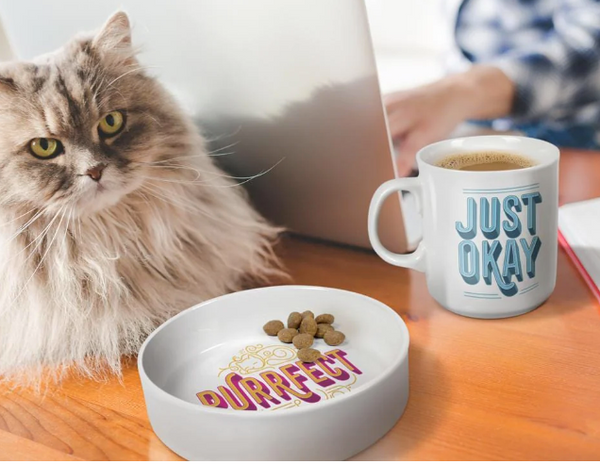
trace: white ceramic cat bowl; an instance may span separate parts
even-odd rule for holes
[[[138,365],[150,421],[155,432],[164,443],[182,457],[195,460],[338,460],[347,458],[370,446],[391,429],[404,411],[408,397],[408,359],[409,333],[402,319],[389,307],[371,298],[348,291],[319,287],[279,286],[250,290],[226,295],[192,307],[166,322],[150,335],[141,348]],[[304,364],[297,360],[295,348],[263,333],[262,326],[270,320],[279,319],[285,323],[290,312],[309,309],[316,314],[329,313],[335,316],[335,327],[346,334],[346,341],[337,347],[328,346],[319,338],[313,346],[326,355],[316,363]]]

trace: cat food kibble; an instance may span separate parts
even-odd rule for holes
[[[317,330],[317,324],[314,319],[315,318],[309,317],[305,317],[302,321],[300,325],[299,332],[301,333],[305,333],[309,334],[313,336],[316,334]]]
[[[301,362],[310,363],[314,362],[322,356],[321,352],[317,349],[313,348],[315,342],[315,338],[324,340],[327,345],[334,346],[342,344],[345,340],[345,336],[342,332],[335,330],[333,325],[336,318],[331,314],[321,314],[315,318],[314,313],[308,310],[301,313],[296,311],[290,313],[287,320],[287,329],[282,322],[278,320],[271,320],[263,326],[265,333],[272,336],[277,336],[280,341],[284,343],[292,343],[297,350],[297,357]]]
[[[315,319],[318,324],[322,323],[330,325],[334,323],[334,316],[330,314],[322,314],[318,316]]]
[[[265,333],[271,336],[276,336],[280,330],[284,329],[284,325],[281,321],[277,320],[273,320],[266,323],[263,327],[263,331],[264,329]]]
[[[342,344],[345,339],[345,335],[341,332],[333,330],[326,332],[323,338],[326,343],[331,346],[336,346]]]
[[[298,349],[308,348],[312,346],[314,341],[314,339],[312,335],[304,333],[305,334],[299,334],[294,337],[292,341],[293,341],[294,346]]]
[[[323,338],[326,332],[334,330],[332,326],[329,324],[324,323],[320,323],[318,324],[317,325],[317,331],[315,335],[316,338]]]
[[[293,338],[298,334],[297,330],[293,328],[289,328],[285,329],[280,330],[277,335],[279,340],[285,343],[292,343]]]
[[[302,320],[302,315],[298,312],[291,312],[288,318],[287,324],[288,322],[288,328],[294,329],[298,329]]]
[[[301,315],[303,319],[309,317],[314,319],[314,317],[315,317],[313,312],[309,310],[305,311],[301,314]]]
[[[297,355],[299,359],[303,362],[315,362],[321,355],[320,351],[310,348],[303,348],[298,351]]]

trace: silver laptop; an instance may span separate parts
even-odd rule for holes
[[[216,159],[247,188],[255,205],[272,221],[303,235],[369,248],[367,233],[367,212],[372,194],[381,183],[396,175],[378,82],[365,7],[362,0],[175,0],[167,1],[125,0],[104,0],[100,2],[19,0],[0,0],[0,16],[15,56],[26,59],[58,48],[76,32],[98,28],[111,13],[121,8],[129,13],[134,27],[134,44],[141,45],[140,61],[159,77],[193,116],[209,140]],[[399,200],[393,197],[382,214],[381,236],[387,247],[404,252],[415,238],[405,234]],[[415,227],[411,235],[419,235]]]

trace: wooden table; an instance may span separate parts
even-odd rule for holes
[[[562,250],[559,254],[557,288],[549,301],[535,312],[516,318],[492,321],[473,320],[455,315],[439,307],[428,294],[423,274],[389,266],[369,252],[287,238],[282,245],[282,254],[295,283],[338,287],[363,293],[385,302],[397,311],[408,325],[411,337],[410,358],[410,398],[405,414],[392,431],[355,459],[600,459],[600,308]],[[102,383],[75,379],[67,381],[61,392],[49,392],[44,399],[27,392],[0,391],[0,459],[178,459],[153,433],[148,421],[136,368],[133,362],[125,369],[123,381],[115,378]],[[565,152],[561,162],[561,203],[600,196],[600,153]]]

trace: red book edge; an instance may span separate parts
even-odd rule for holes
[[[560,230],[558,232],[558,241],[560,245],[564,250],[571,260],[577,269],[592,292],[598,301],[600,301],[600,290],[581,262],[572,248]]]

